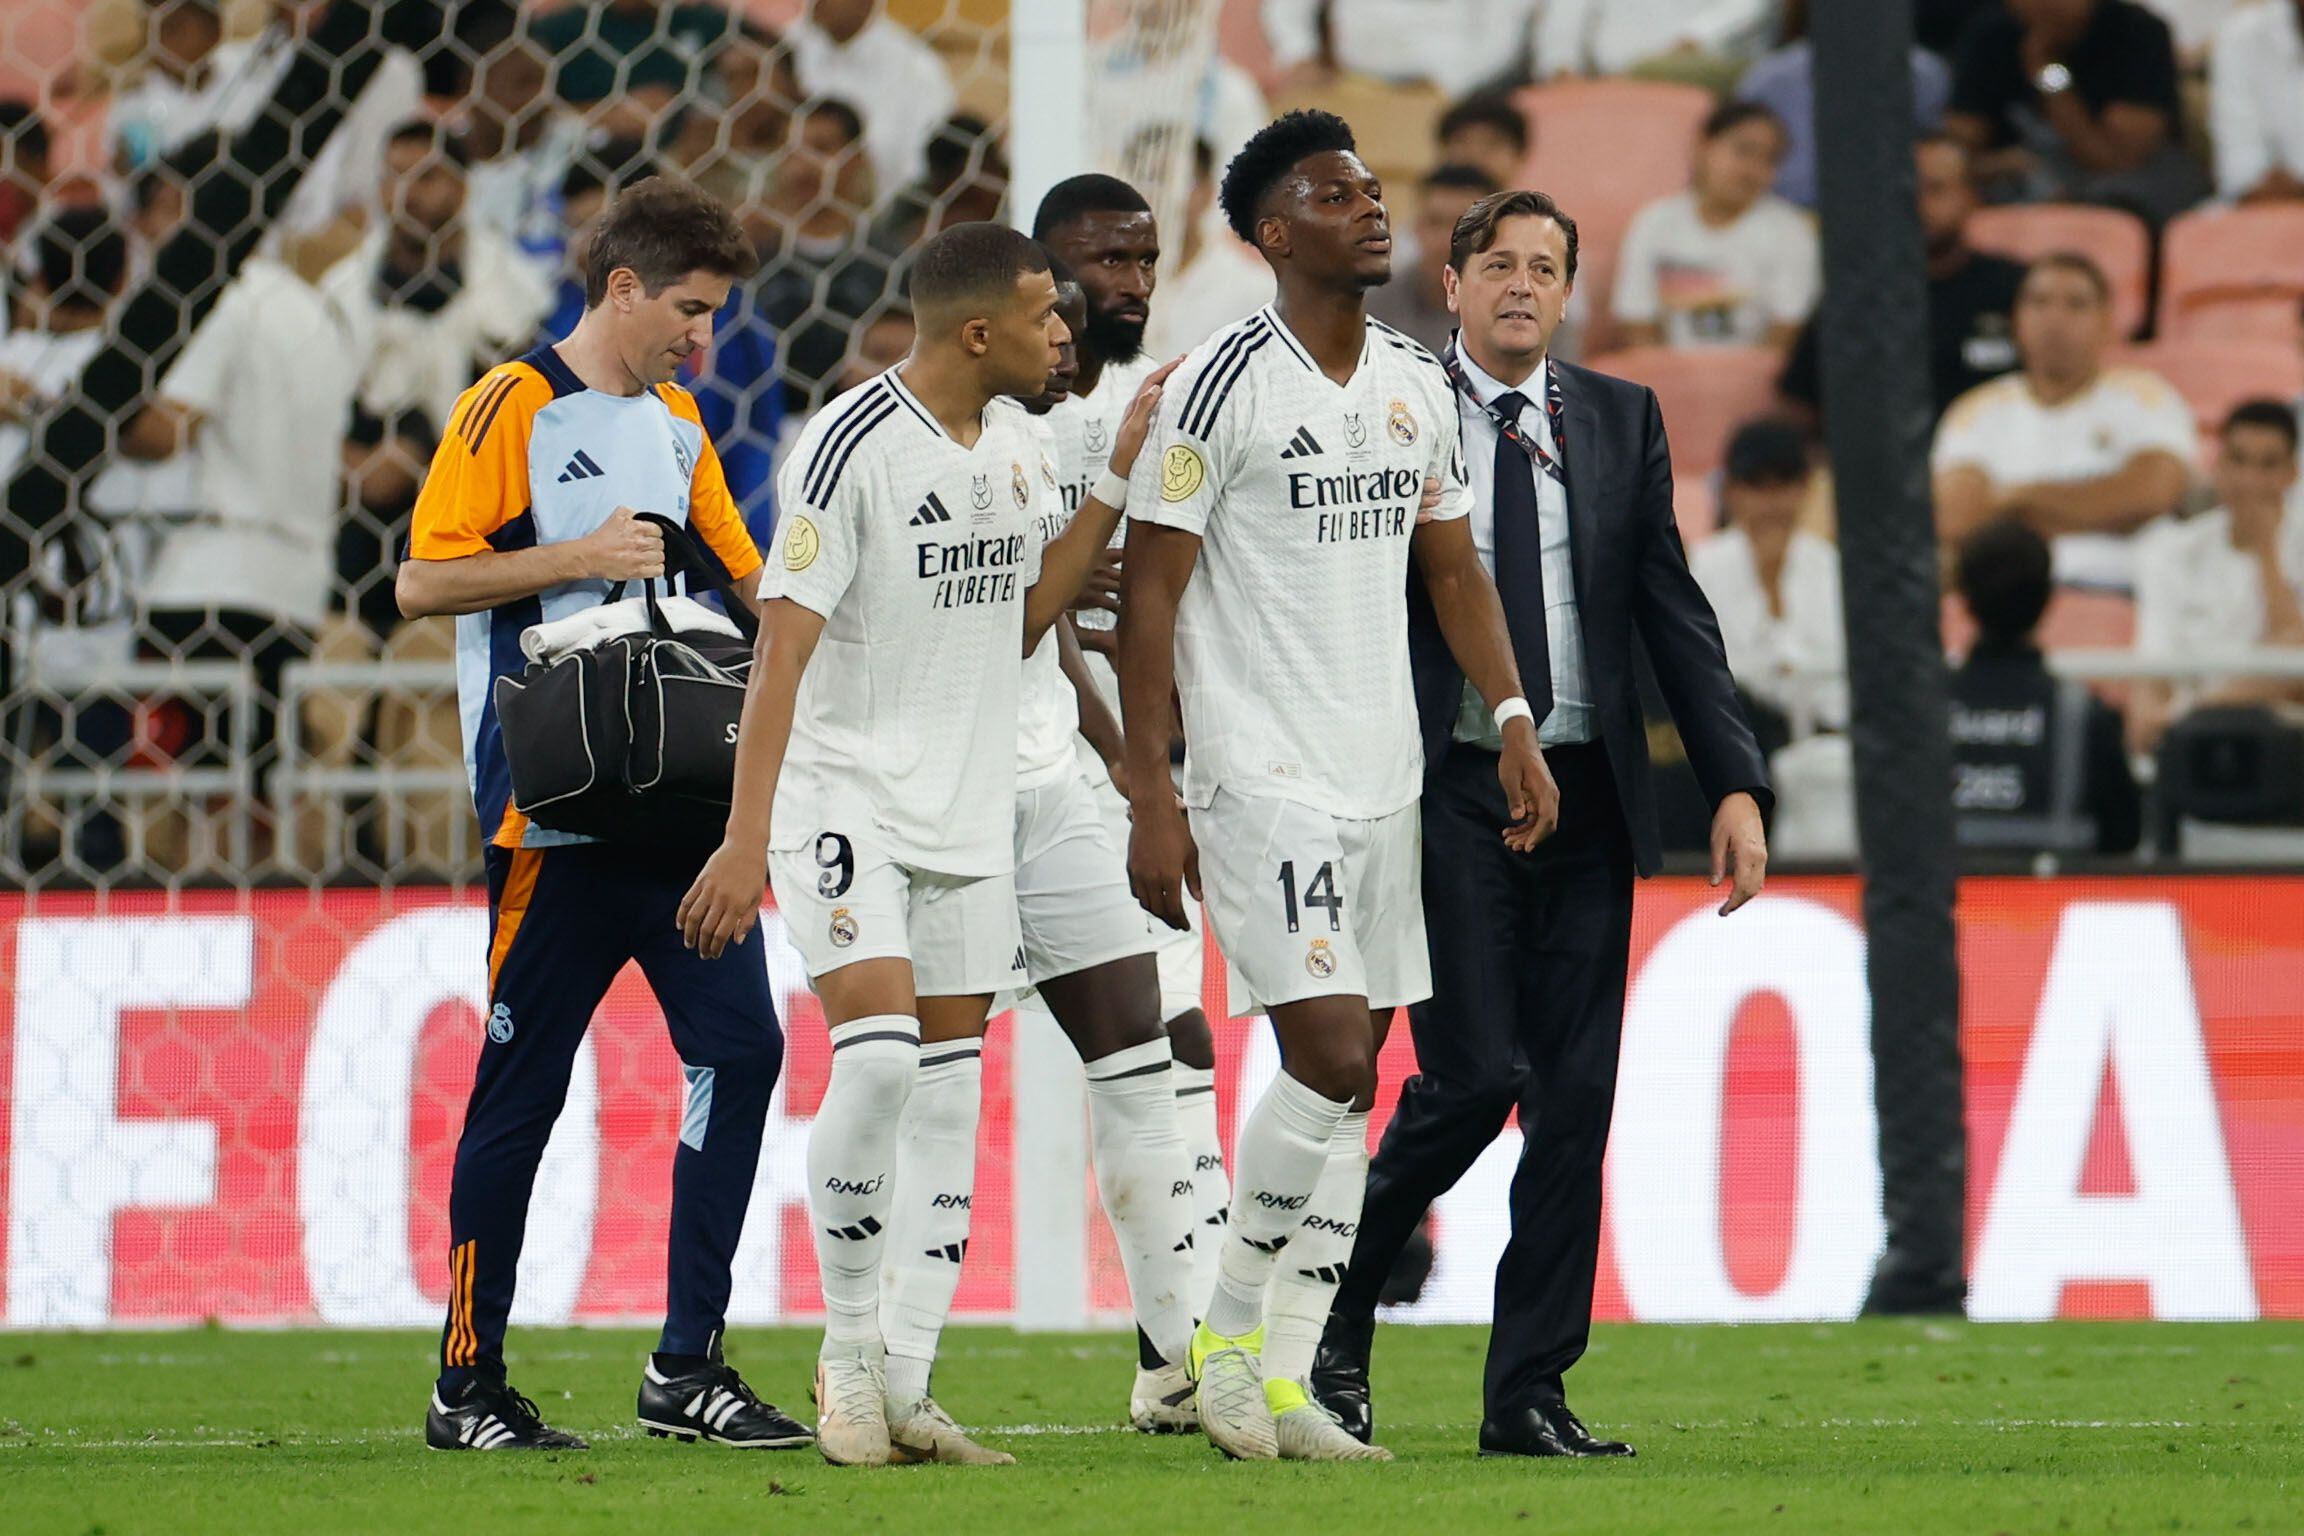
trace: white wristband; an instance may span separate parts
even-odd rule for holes
[[[1516,695],[1501,702],[1493,712],[1496,724],[1500,732],[1512,719],[1523,719],[1529,721],[1533,727],[1535,722],[1533,709],[1525,697]]]
[[[1091,491],[1091,497],[1116,511],[1125,511],[1130,482],[1127,478],[1108,470],[1104,472]]]

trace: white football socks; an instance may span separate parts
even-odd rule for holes
[[[1137,1324],[1155,1352],[1172,1365],[1184,1360],[1195,1318],[1191,1286],[1192,1172],[1178,1127],[1170,1042],[1164,1035],[1085,1064],[1095,1175],[1102,1206],[1117,1239]]]
[[[1214,1069],[1190,1066],[1180,1061],[1172,1068],[1179,1128],[1189,1161],[1193,1184],[1193,1236],[1188,1293],[1194,1312],[1204,1314],[1214,1287],[1227,1220],[1230,1186],[1220,1134]]]
[[[1263,1357],[1266,1380],[1303,1380],[1309,1375],[1337,1288],[1351,1257],[1366,1187],[1369,1158],[1366,1141],[1370,1113],[1357,1110],[1342,1117],[1311,1200],[1287,1248],[1276,1261],[1267,1292],[1265,1308],[1267,1331]]]
[[[1339,1124],[1350,1110],[1350,1100],[1328,1100],[1282,1071],[1247,1120],[1238,1137],[1232,1210],[1206,1320],[1211,1332],[1232,1338],[1249,1333],[1263,1320],[1264,1291],[1278,1257],[1293,1239],[1322,1177]]]
[[[918,1021],[907,1015],[874,1015],[831,1028],[832,1065],[819,1110],[811,1126],[807,1148],[808,1196],[826,1315],[826,1350],[876,1345],[880,1339],[880,1272],[896,1179],[898,1126],[919,1065]]]
[[[902,1114],[889,1251],[880,1274],[879,1328],[886,1344],[889,1394],[899,1402],[925,1396],[940,1334],[950,1314],[969,1238],[982,1091],[981,1038],[924,1043],[920,1048],[917,1075]]]

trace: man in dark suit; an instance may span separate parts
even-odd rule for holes
[[[1453,663],[1429,604],[1410,591],[1410,637],[1427,770],[1422,806],[1424,884],[1434,995],[1408,1011],[1419,1062],[1374,1159],[1350,1268],[1337,1294],[1311,1383],[1355,1435],[1369,1432],[1368,1362],[1376,1300],[1390,1265],[1432,1200],[1456,1183],[1517,1108],[1526,1142],[1510,1193],[1513,1233],[1499,1266],[1479,1444],[1484,1454],[1631,1455],[1630,1446],[1592,1438],[1565,1405],[1562,1377],[1587,1343],[1601,1221],[1601,1170],[1613,1099],[1629,956],[1633,873],[1652,874],[1662,862],[1633,659],[1638,634],[1713,811],[1712,883],[1732,880],[1723,916],[1758,892],[1765,870],[1766,766],[1738,701],[1712,611],[1689,572],[1674,520],[1669,455],[1657,400],[1649,389],[1547,358],[1576,274],[1576,224],[1544,194],[1513,190],[1480,200],[1456,224],[1446,285],[1462,331],[1444,359],[1456,387],[1474,498],[1474,542],[1494,574],[1545,758],[1560,788],[1560,829],[1531,853],[1512,853],[1501,838],[1509,819],[1496,776],[1497,727]]]

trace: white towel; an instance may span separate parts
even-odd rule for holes
[[[645,599],[637,597],[591,607],[566,617],[528,627],[521,635],[521,651],[529,661],[545,665],[575,651],[591,649],[617,636],[646,632],[651,625]],[[708,632],[741,641],[741,632],[724,614],[689,597],[674,595],[659,599],[659,606],[674,633]]]

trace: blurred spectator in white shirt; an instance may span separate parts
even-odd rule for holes
[[[2191,410],[2170,383],[2145,369],[2104,367],[2104,353],[2111,340],[2110,289],[2100,269],[2085,256],[2060,253],[2034,261],[2020,290],[2014,320],[2021,370],[1976,387],[1954,403],[1939,426],[1931,457],[1939,537],[1952,544],[1999,517],[2018,517],[2051,541],[2057,581],[2101,590],[2128,591],[2134,583],[2134,531],[2176,507],[2187,489],[2196,440]]]
[[[1788,143],[1783,126],[1768,107],[1738,101],[1716,109],[1703,125],[1695,153],[1690,189],[1647,204],[1631,220],[1620,253],[1612,311],[1632,345],[1744,346],[1789,344],[1815,303],[1820,287],[1819,249],[1813,217],[1769,190]]]
[[[1088,73],[1099,84],[1099,95],[1088,117],[1096,163],[1126,172],[1130,149],[1148,129],[1174,130],[1209,141],[1220,168],[1273,116],[1254,77],[1215,48],[1203,54],[1193,47],[1193,29],[1173,24],[1201,6],[1192,0],[1126,0],[1121,9],[1126,24],[1090,41]]]
[[[212,0],[151,0],[155,66],[141,87],[114,102],[111,125],[116,167],[125,174],[141,170],[205,132],[238,133],[268,109],[304,38],[328,8],[311,0],[275,0],[269,24],[254,37],[212,44],[187,62],[186,51],[198,48],[221,9]],[[422,108],[423,70],[406,50],[390,48],[300,178],[268,231],[265,254],[281,258],[311,280],[350,248],[372,215],[384,141],[394,126]]]
[[[1546,79],[1566,75],[1626,75],[1683,80],[1723,90],[1732,82],[1741,61],[1763,44],[1775,11],[1772,0],[1547,0],[1536,31],[1538,72]]]
[[[1433,84],[1451,97],[1498,78],[1524,74],[1538,0],[1262,0],[1261,13],[1274,64],[1288,86],[1299,89],[1322,84],[1340,71],[1396,84]],[[1554,6],[1574,0],[1549,0]]]
[[[1526,115],[1506,91],[1485,91],[1472,94],[1452,104],[1434,127],[1438,163],[1475,166],[1490,178],[1499,190],[1521,186],[1532,142],[1532,131]]]
[[[2255,400],[2236,407],[2223,425],[2213,479],[2220,504],[2190,519],[2160,519],[2138,535],[2136,649],[2145,658],[2175,661],[2251,647],[2304,645],[2304,607],[2299,606],[2298,573],[2283,562],[2286,499],[2298,482],[2298,432],[2296,412],[2278,401]],[[2294,696],[2295,683],[2203,678],[2177,684],[2150,680],[2137,685],[2128,712],[2131,744],[2139,751],[2152,751],[2175,718],[2202,703],[2262,702]]]
[[[357,249],[322,278],[320,293],[343,318],[359,381],[344,467],[360,511],[338,539],[337,570],[351,611],[380,638],[395,628],[398,616],[390,579],[400,529],[457,398],[478,373],[525,350],[550,306],[553,292],[544,272],[494,231],[470,227],[465,220],[467,154],[461,141],[420,120],[395,130],[387,146],[382,192],[383,216]]]
[[[1768,105],[1788,132],[1788,146],[1773,187],[1777,194],[1807,209],[1817,204],[1817,150],[1814,123],[1814,57],[1808,34],[1808,0],[1786,0],[1779,46],[1749,67],[1736,85],[1735,97]],[[1950,68],[1942,59],[1915,45],[1910,53],[1915,133],[1923,138],[1938,129],[1952,88]]]
[[[467,94],[452,119],[470,156],[463,216],[469,228],[488,231],[511,243],[549,276],[557,277],[564,253],[565,225],[559,189],[585,142],[583,122],[548,89],[549,59],[542,46],[526,31],[506,28],[494,36],[474,40],[481,50]]]
[[[1728,661],[1739,690],[1782,718],[1792,736],[1846,728],[1848,702],[1839,558],[1834,544],[1797,526],[1813,477],[1803,433],[1792,423],[1763,419],[1740,428],[1728,450],[1722,490],[1723,529],[1691,550],[1688,563],[1718,618]]]
[[[2214,144],[2217,191],[2223,198],[2240,201],[2304,199],[2304,0],[2265,0],[2231,15],[2217,31],[2210,74],[2212,139]]]
[[[866,106],[864,142],[880,195],[890,195],[924,175],[927,143],[955,108],[955,93],[942,61],[925,39],[883,14],[882,0],[809,0],[804,16],[787,34],[801,86],[812,96],[831,97]]]
[[[1447,303],[1443,275],[1447,268],[1455,223],[1478,200],[1503,189],[1483,171],[1471,165],[1441,164],[1420,180],[1413,226],[1414,244],[1404,260],[1396,254],[1390,282],[1368,294],[1367,314],[1402,331],[1436,353],[1444,349],[1457,325]]]
[[[1223,327],[1244,318],[1272,300],[1275,290],[1271,267],[1238,238],[1216,209],[1217,173],[1210,145],[1202,140],[1195,145],[1195,178],[1179,239],[1163,233],[1173,257],[1164,252],[1160,277],[1150,307],[1146,344],[1148,352],[1160,358],[1178,357]]]

